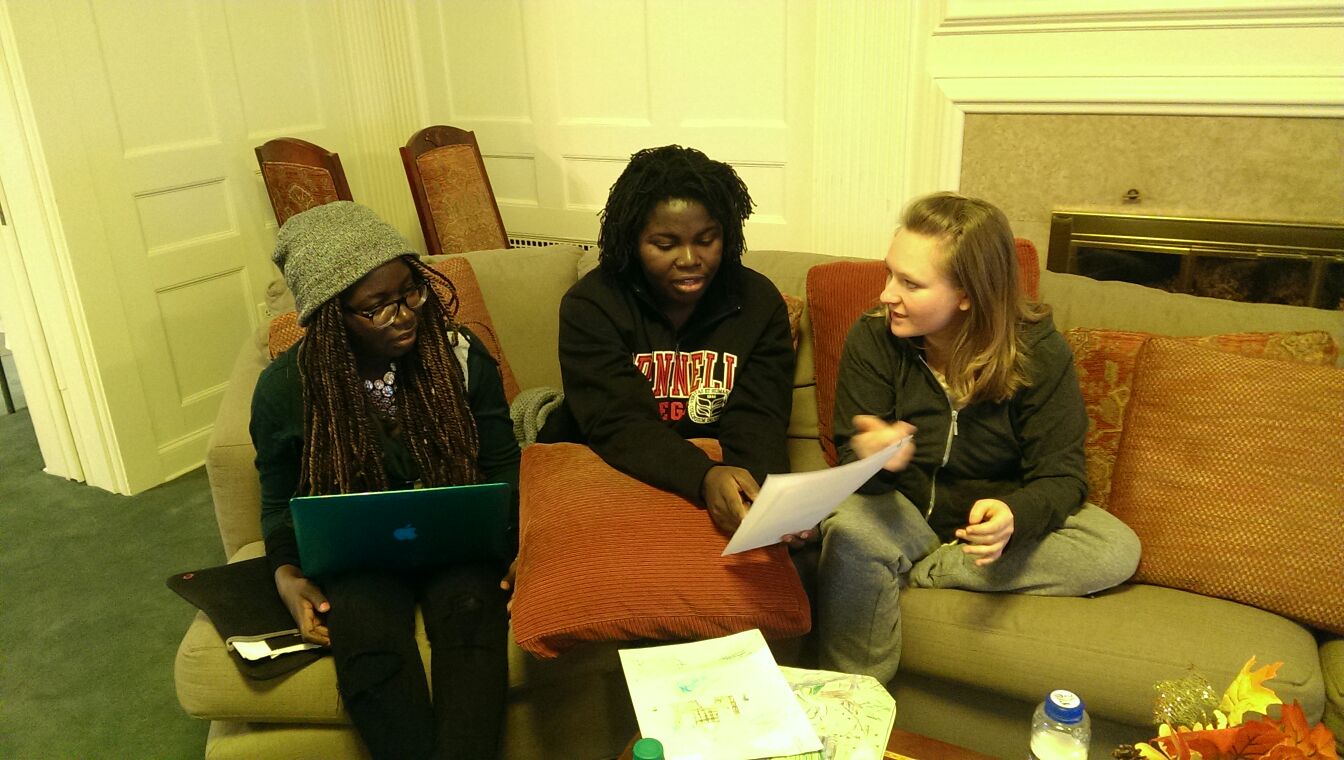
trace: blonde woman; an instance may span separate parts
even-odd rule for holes
[[[1069,349],[1043,305],[1027,302],[1019,289],[1013,235],[1003,213],[985,201],[943,192],[917,200],[907,209],[885,259],[889,274],[877,309],[862,316],[846,337],[836,390],[835,439],[843,463],[868,456],[908,433],[915,438],[823,524],[817,594],[820,667],[871,675],[887,683],[896,674],[901,651],[899,590],[902,585],[1066,596],[1085,595],[1125,582],[1137,567],[1140,547],[1134,532],[1103,510],[1087,503],[1083,444],[1087,420]]]

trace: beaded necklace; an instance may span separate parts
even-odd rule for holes
[[[395,362],[390,362],[388,371],[379,379],[363,381],[363,387],[368,394],[375,410],[382,414],[390,417],[395,416],[396,408],[395,398],[396,366]]]

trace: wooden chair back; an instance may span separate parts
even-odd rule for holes
[[[507,236],[474,133],[446,125],[435,125],[418,130],[400,151],[429,255],[509,248]]]
[[[262,175],[278,224],[282,225],[290,216],[313,207],[337,200],[354,200],[338,155],[312,143],[296,138],[276,138],[256,147],[255,151]]]

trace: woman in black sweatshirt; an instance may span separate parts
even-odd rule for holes
[[[779,292],[766,277],[742,265],[743,225],[753,206],[746,187],[729,164],[711,160],[699,151],[674,145],[638,151],[613,186],[601,219],[599,267],[573,285],[560,307],[559,352],[565,396],[563,406],[550,416],[538,440],[584,442],[614,468],[707,508],[716,525],[729,533],[737,527],[768,472],[787,472],[786,431],[790,414],[794,357],[786,308]],[[724,462],[715,462],[686,439],[700,437],[719,439]]]

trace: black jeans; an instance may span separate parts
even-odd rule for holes
[[[460,565],[419,573],[367,572],[326,580],[322,587],[332,607],[327,618],[338,683],[345,707],[374,759],[404,760],[437,759],[494,760],[497,754],[507,686],[507,593],[499,588],[501,569],[484,565]],[[431,649],[432,700],[414,635],[414,613],[419,603]]]

